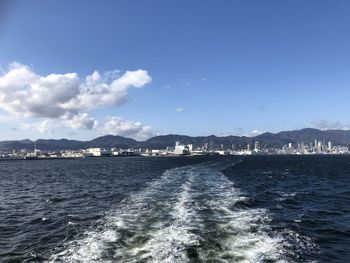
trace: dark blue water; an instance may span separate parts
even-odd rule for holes
[[[244,157],[115,158],[97,158],[76,160],[0,162],[0,262],[350,262],[350,156],[248,156]]]

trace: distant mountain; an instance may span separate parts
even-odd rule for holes
[[[36,141],[35,141],[37,149],[48,151],[49,150],[62,150],[71,149],[73,150],[85,148],[84,146],[84,142],[75,140],[59,139],[60,140],[48,139],[40,139]],[[34,142],[33,141],[31,146],[33,150],[34,144]]]
[[[0,150],[4,150],[21,149],[33,149],[34,147],[34,142],[30,140],[14,140],[12,141],[0,141]]]
[[[234,145],[241,148],[246,146],[248,143],[253,144],[256,140],[261,145],[267,147],[281,147],[290,143],[295,144],[303,142],[307,145],[315,140],[328,142],[329,140],[335,145],[350,145],[350,130],[326,130],[324,131],[316,129],[308,128],[302,130],[284,131],[277,133],[271,133],[267,132],[254,137],[236,136],[230,136],[218,137],[213,135],[209,136],[198,136],[194,137],[183,135],[177,135],[175,134],[156,136],[144,141],[137,141],[133,139],[120,136],[108,135],[96,138],[89,141],[84,141],[61,139],[57,140],[51,139],[40,139],[34,142],[30,140],[4,141],[0,141],[0,150],[5,150],[9,151],[14,149],[18,150],[22,149],[33,150],[35,143],[37,148],[45,151],[52,150],[63,150],[67,149],[74,150],[96,147],[119,148],[131,148],[164,149],[175,145],[175,140],[185,144],[192,144],[196,146],[201,146],[208,142],[209,148],[218,148],[222,145],[226,148],[230,148]]]
[[[331,141],[335,145],[349,145],[350,141],[350,130],[321,130],[310,128],[305,128],[305,129],[289,131],[283,131],[275,134],[269,133],[264,133],[260,135],[255,137],[255,141],[256,140],[271,147],[280,147],[286,144],[290,143],[294,144],[304,142],[304,144],[309,144],[315,140],[322,141],[324,140],[326,142]]]
[[[107,135],[105,136],[99,137],[87,142],[85,142],[85,148],[101,147],[116,148],[134,148],[139,142],[133,139],[120,136]]]

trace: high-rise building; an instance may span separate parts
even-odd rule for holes
[[[207,143],[204,144],[204,149],[207,151],[209,147],[209,144]]]
[[[188,144],[187,147],[189,152],[192,152],[193,150],[193,144]]]
[[[331,153],[332,149],[332,143],[330,140],[328,143],[328,151],[330,151]]]
[[[175,144],[174,154],[177,155],[183,155],[188,154],[188,150],[185,145],[180,144],[179,140],[178,142],[177,140]]]

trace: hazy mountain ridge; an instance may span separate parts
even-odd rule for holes
[[[290,131],[283,131],[276,133],[271,133],[267,132],[254,137],[238,136],[228,136],[218,137],[213,135],[209,136],[190,136],[173,134],[156,136],[144,141],[138,141],[133,139],[120,136],[108,135],[96,138],[89,141],[83,141],[63,139],[39,139],[35,141],[27,140],[0,141],[0,150],[18,150],[22,149],[33,150],[35,142],[37,148],[43,150],[63,150],[67,149],[74,150],[95,147],[136,148],[163,149],[169,146],[173,146],[176,140],[186,144],[192,144],[196,146],[208,143],[210,147],[217,147],[222,145],[226,148],[231,148],[233,144],[237,147],[245,147],[248,143],[252,144],[257,140],[261,146],[270,147],[281,147],[289,143],[295,144],[303,142],[307,144],[314,142],[315,139],[319,141],[330,141],[335,145],[349,145],[350,141],[350,130],[321,130],[309,128]]]

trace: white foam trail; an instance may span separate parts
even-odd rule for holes
[[[181,189],[182,190],[178,195],[177,200],[174,204],[173,211],[170,213],[171,217],[168,222],[161,222],[158,226],[158,230],[147,233],[152,237],[145,245],[133,250],[136,251],[145,251],[141,258],[143,259],[148,258],[152,259],[152,262],[188,262],[189,259],[185,250],[189,247],[195,247],[199,246],[199,237],[191,231],[197,230],[196,233],[202,227],[199,221],[196,217],[196,212],[192,204],[193,194],[191,191],[191,186],[194,180],[195,172],[189,171],[191,172],[187,172],[188,178],[186,182],[182,184]]]
[[[268,223],[269,221],[267,211],[263,209],[242,209],[234,208],[235,203],[247,199],[223,173],[214,170],[202,169],[202,178],[205,178],[204,184],[207,186],[202,193],[208,197],[203,199],[203,209],[211,209],[212,213],[209,217],[210,221],[215,221],[215,230],[209,229],[203,231],[215,232],[216,238],[215,242],[217,243],[215,247],[202,246],[199,250],[199,255],[202,260],[210,260],[222,262],[262,262],[266,260],[277,262],[284,262],[283,257],[283,239],[278,236],[272,237],[267,234],[269,229]]]
[[[138,255],[142,258],[144,257],[143,253],[137,253],[142,250],[137,248],[138,238],[143,238],[149,234],[144,229],[163,229],[168,220],[158,220],[171,212],[179,218],[174,217],[173,221],[178,221],[178,223],[168,227],[168,234],[164,233],[169,239],[165,246],[167,246],[169,253],[175,253],[175,251],[169,251],[173,246],[169,243],[173,241],[170,237],[175,235],[179,238],[178,243],[184,243],[186,238],[185,233],[179,230],[182,215],[188,222],[186,211],[182,210],[188,196],[190,182],[183,183],[183,180],[190,180],[190,178],[183,177],[183,171],[179,168],[165,172],[161,178],[150,183],[147,188],[125,200],[118,209],[109,213],[101,223],[100,231],[92,230],[86,232],[83,239],[71,241],[67,244],[62,252],[57,253],[50,258],[48,262],[110,262],[107,257],[112,257],[111,261],[117,259],[123,262],[138,262]],[[151,236],[152,240],[149,242],[150,248],[150,254],[154,257],[159,255],[155,253],[157,241],[156,236]],[[113,244],[119,241],[124,243],[111,254],[106,252]],[[155,221],[153,226],[147,226],[151,221]],[[173,205],[178,203],[178,207],[172,210]],[[188,240],[193,238],[188,235]],[[176,194],[180,191],[180,197]],[[126,234],[123,232],[130,232]],[[166,212],[170,209],[170,212]]]
[[[280,235],[270,233],[268,210],[260,209],[239,208],[233,207],[237,202],[247,199],[223,173],[218,171],[224,166],[209,164],[182,167],[166,171],[162,177],[150,183],[143,191],[133,195],[122,202],[116,210],[110,212],[101,223],[99,228],[86,232],[84,238],[67,243],[64,250],[52,256],[48,262],[126,262],[130,263],[143,262],[199,262],[285,262],[285,258],[287,243]],[[188,250],[196,252],[191,255]]]

